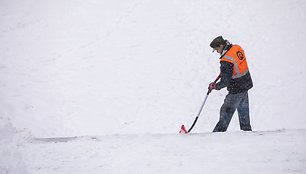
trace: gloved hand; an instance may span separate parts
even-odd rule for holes
[[[213,82],[209,84],[208,89],[209,91],[213,91],[211,90],[216,89],[216,83]]]

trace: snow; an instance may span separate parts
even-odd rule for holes
[[[190,1],[134,0],[125,1],[69,0],[64,1],[54,0],[37,1],[29,0],[1,0],[0,6],[0,173],[115,173],[297,173],[306,173],[305,167],[306,93],[306,81],[304,68],[306,51],[305,47],[306,33],[306,2],[302,0],[267,1],[261,0],[202,1],[194,0]],[[256,132],[240,132],[236,113],[227,133],[210,133],[218,119],[219,109],[226,94],[226,90],[211,93],[200,117],[191,135],[183,136],[177,134],[181,124],[191,125],[205,96],[208,84],[215,79],[219,72],[218,55],[211,50],[209,44],[218,34],[232,42],[241,45],[245,52],[255,87],[249,91],[252,127]]]
[[[237,174],[248,173],[252,174],[265,173],[304,173],[306,169],[305,163],[306,159],[306,130],[279,130],[278,131],[254,132],[230,132],[226,134],[220,133],[201,133],[184,136],[177,134],[150,134],[99,136],[92,136],[64,138],[40,139],[36,139],[31,142],[26,144],[23,148],[25,158],[33,159],[25,162],[32,173],[93,173],[153,173],[174,173],[178,174],[182,173],[216,173],[220,174],[233,173]]]
[[[26,143],[25,139],[24,134],[17,134],[17,133],[12,126],[9,120],[1,118],[0,116],[0,173],[3,174],[11,173],[16,174],[22,173],[27,174],[27,166],[25,165],[23,155],[21,154],[20,147],[21,147]]]

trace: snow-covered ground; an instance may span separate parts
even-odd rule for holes
[[[279,131],[246,133],[242,132],[231,132],[226,134],[220,133],[203,133],[184,136],[176,134],[156,134],[103,136],[91,137],[40,139],[36,139],[22,147],[24,158],[31,159],[24,162],[28,167],[29,173],[37,174],[54,173],[66,174],[69,173],[88,173],[92,174],[109,173],[141,174],[146,173],[154,174],[158,173],[167,174],[171,173],[176,174],[183,174],[187,173],[198,174],[208,173],[225,174],[231,173],[236,174],[241,174],[276,173],[280,174],[295,173],[306,173],[306,130],[300,130],[290,131],[280,130]]]
[[[306,1],[302,0],[256,0],[204,1],[162,0],[101,0],[43,0],[0,0],[0,174],[7,173],[158,173],[306,173],[305,137],[306,131],[306,80],[305,76],[306,54]],[[211,50],[209,44],[218,34],[244,48],[255,87],[249,91],[252,127],[256,132],[240,132],[236,113],[227,133],[217,134],[209,133],[217,123],[219,110],[227,90],[214,92],[210,95],[199,120],[190,136],[177,135],[181,124],[190,125],[193,121],[207,90],[207,85],[216,78],[219,72],[218,55]]]

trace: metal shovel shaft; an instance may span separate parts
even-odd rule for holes
[[[203,102],[197,115],[195,120],[192,125],[188,131],[188,133],[192,130],[200,115],[202,111],[207,99],[209,95],[209,94],[208,92]]]
[[[192,125],[188,131],[188,133],[192,130],[198,119],[201,113],[204,106],[209,95],[211,91],[212,90],[208,90],[207,94],[204,100],[198,113]],[[220,79],[221,75],[220,73],[219,75],[214,82],[215,83]]]

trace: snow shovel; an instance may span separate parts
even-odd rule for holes
[[[208,90],[207,94],[204,100],[198,113],[192,125],[189,129],[188,132],[183,124],[181,127],[181,130],[178,132],[181,134],[186,134],[190,133],[191,129],[192,130],[198,119],[204,106],[209,95],[211,91],[212,90]],[[220,79],[220,75],[219,75],[214,82],[215,83]]]

